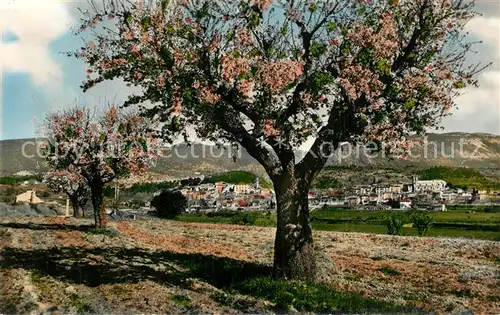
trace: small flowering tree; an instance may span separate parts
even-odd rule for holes
[[[89,199],[90,191],[84,177],[80,174],[79,174],[74,166],[71,166],[67,169],[63,169],[50,171],[44,174],[43,180],[49,188],[58,193],[62,192],[65,193],[71,202],[73,210],[74,217],[83,217],[83,208]]]
[[[132,6],[128,1],[104,0],[102,8],[94,3],[95,11],[84,13],[81,31],[93,29],[93,40],[75,54],[88,64],[88,79],[82,86],[85,91],[102,81],[120,78],[131,85],[142,87],[143,94],[130,97],[124,105],[140,104],[145,101],[153,102],[153,107],[140,106],[143,115],[163,122],[162,137],[169,141],[179,134],[186,134],[186,127],[193,127],[199,137],[217,142],[221,139],[241,144],[266,170],[273,182],[277,198],[278,219],[275,243],[274,276],[285,278],[313,279],[315,274],[315,263],[307,195],[311,183],[340,142],[374,141],[392,154],[403,155],[409,148],[405,138],[410,134],[425,132],[427,128],[438,126],[440,121],[455,105],[454,100],[461,88],[477,83],[472,77],[481,69],[477,66],[467,66],[465,57],[471,46],[461,32],[466,22],[474,16],[471,2],[464,0],[338,0],[327,1],[281,0],[215,0],[149,1],[147,6],[141,1]],[[303,159],[296,161],[293,150],[309,139],[315,140]]]
[[[103,189],[105,184],[116,178],[145,171],[155,157],[156,141],[152,139],[151,126],[148,120],[132,113],[127,114],[119,111],[116,107],[111,107],[105,111],[102,117],[94,117],[89,110],[76,107],[69,110],[54,113],[48,116],[44,127],[45,135],[48,139],[46,154],[47,161],[55,174],[67,174],[67,181],[77,186],[85,183],[89,185],[95,220],[96,228],[104,228],[106,224],[106,215],[103,203]]]

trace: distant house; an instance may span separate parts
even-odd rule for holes
[[[400,208],[403,209],[410,209],[412,204],[411,200],[409,199],[401,199],[400,202]]]
[[[237,195],[243,194],[247,194],[250,193],[251,188],[249,184],[239,184],[234,186],[234,190]]]
[[[361,198],[357,196],[350,196],[345,198],[345,204],[350,206],[359,205],[361,202]]]
[[[26,203],[37,204],[44,203],[44,201],[40,199],[40,198],[36,196],[36,192],[33,190],[29,190],[17,196],[16,197],[16,203]]]

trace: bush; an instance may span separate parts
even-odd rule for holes
[[[389,215],[384,217],[384,223],[386,224],[388,233],[390,235],[401,235],[401,231],[404,224],[408,223],[409,220],[407,215],[406,212],[401,213],[399,212],[393,212]]]
[[[231,222],[232,224],[245,225],[254,225],[256,221],[256,217],[252,214],[247,212],[245,213],[239,213],[236,215],[231,217]]]
[[[434,222],[434,217],[422,211],[414,211],[411,215],[411,222],[413,223],[413,227],[417,229],[417,232],[419,236],[424,236],[427,232],[432,226]]]
[[[182,213],[186,209],[187,205],[187,198],[179,191],[163,190],[160,194],[154,197],[151,202],[151,206],[157,210],[158,216],[171,219],[176,217]]]

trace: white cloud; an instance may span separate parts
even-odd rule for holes
[[[59,65],[51,59],[49,48],[50,43],[68,31],[72,23],[72,19],[66,4],[62,1],[50,0],[13,0],[0,2],[0,26],[2,30],[7,30],[19,39],[12,43],[2,44],[1,51],[1,64],[3,72],[15,72],[28,73],[36,85],[51,87],[62,83],[62,71]]]
[[[478,76],[479,88],[470,87],[465,90],[465,94],[456,100],[460,109],[444,122],[445,131],[484,132],[496,134],[500,134],[500,25],[500,18],[496,17],[477,17],[470,21],[466,29],[473,35],[484,42],[479,48],[478,57],[485,63],[493,62],[492,66]]]

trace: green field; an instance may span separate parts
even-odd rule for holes
[[[492,240],[500,241],[500,212],[480,212],[472,213],[468,211],[448,211],[446,212],[428,212],[434,217],[435,223],[426,235],[434,237],[459,237]],[[311,216],[313,229],[317,230],[382,234],[387,234],[387,229],[383,221],[390,211],[362,211],[338,209],[312,211]],[[176,220],[187,222],[237,224],[243,224],[259,226],[276,226],[276,213],[267,214],[263,212],[248,212],[244,213],[230,212],[212,214],[187,214],[180,216]],[[401,235],[417,235],[416,229],[409,227],[404,227]],[[244,221],[242,216],[246,217]]]
[[[496,224],[500,225],[500,213],[479,212],[465,211],[446,211],[444,212],[431,212],[434,218],[436,223],[457,223],[472,224],[476,223],[487,224]],[[382,221],[384,217],[393,211],[368,211],[356,210],[334,209],[325,210],[313,211],[311,215],[313,218],[324,219],[328,219],[341,221],[360,222]]]

